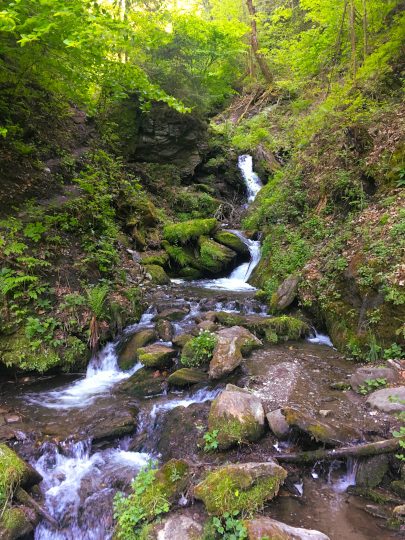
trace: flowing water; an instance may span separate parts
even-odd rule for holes
[[[224,384],[209,386],[183,392],[170,392],[142,402],[137,418],[137,428],[127,435],[115,438],[115,442],[99,442],[85,431],[94,420],[118,413],[124,406],[133,407],[133,403],[115,395],[115,387],[142,367],[139,363],[126,373],[119,369],[117,361],[118,341],[109,344],[90,361],[85,378],[63,384],[57,379],[43,382],[27,392],[24,388],[20,395],[13,395],[10,399],[17,403],[22,414],[36,422],[39,431],[50,434],[31,457],[31,462],[44,478],[41,486],[47,511],[60,523],[57,530],[43,520],[35,530],[35,540],[109,540],[112,535],[112,502],[115,491],[126,488],[142,466],[152,458],[160,458],[156,447],[163,421],[175,410],[204,406],[217,396]],[[174,335],[186,332],[195,324],[195,319],[202,311],[210,309],[263,315],[267,314],[266,307],[253,299],[255,289],[247,282],[260,259],[260,241],[247,238],[241,231],[234,231],[249,248],[250,260],[237,266],[228,277],[190,282],[175,279],[167,291],[162,289],[160,300],[171,305],[183,305],[187,301],[190,311],[182,321],[173,323]],[[253,380],[266,379],[261,388],[264,400],[278,393],[303,402],[314,394],[313,382],[325,357],[324,374],[332,364],[331,372],[339,369],[333,345],[327,336],[314,331],[313,336],[297,350],[291,352],[292,347],[270,351],[266,349],[257,352],[247,364],[247,371]],[[310,474],[296,482],[296,489],[302,499],[309,498],[310,507],[301,508],[287,498],[280,497],[274,505],[274,515],[294,526],[304,525],[311,528],[317,528],[316,515],[327,516],[328,512],[340,516],[345,516],[343,494],[347,486],[354,482],[355,466],[342,471],[341,464],[325,476],[321,466],[315,466]],[[262,186],[259,177],[254,173],[252,156],[239,156],[238,164],[246,185],[248,203],[252,203]],[[326,517],[318,526],[330,535],[333,540],[365,540],[375,538],[377,527],[369,525],[365,535],[344,528],[346,536],[338,535],[339,526],[332,527]],[[124,331],[124,337],[144,328],[151,328],[156,310],[152,305],[137,324],[129,327]],[[307,365],[309,376],[297,385],[302,394],[288,396],[290,382],[300,375],[299,355]],[[321,482],[321,492],[326,495],[316,502],[314,482]],[[286,448],[286,444],[273,441],[271,445],[273,453]],[[31,443],[22,436],[22,445],[25,449]],[[380,540],[390,537],[381,532]],[[337,409],[344,409],[344,404],[338,404]],[[136,442],[139,436],[143,442]],[[130,450],[136,446],[139,451]]]

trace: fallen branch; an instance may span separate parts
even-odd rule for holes
[[[353,456],[356,457],[369,456],[387,453],[391,453],[397,451],[400,447],[400,441],[405,439],[403,438],[394,438],[386,440],[370,443],[360,444],[356,446],[348,447],[343,447],[329,450],[321,449],[313,451],[279,454],[274,456],[279,462],[304,463],[312,463],[319,460],[331,460]]]
[[[54,528],[59,528],[58,522],[45,510],[22,488],[18,488],[14,493],[14,498],[19,502],[28,506],[34,509],[40,516],[51,524]]]

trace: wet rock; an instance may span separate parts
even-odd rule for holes
[[[194,497],[203,501],[208,512],[215,515],[221,515],[225,512],[239,511],[246,514],[254,512],[262,508],[265,502],[272,499],[277,495],[280,486],[287,476],[287,471],[271,460],[263,463],[242,463],[221,467],[209,473],[194,489]]]
[[[396,480],[392,482],[391,481],[390,487],[393,492],[401,497],[405,499],[405,479],[400,479],[402,480]]]
[[[326,423],[317,420],[300,410],[286,407],[282,409],[282,412],[286,421],[291,428],[294,428],[307,435],[313,440],[327,444],[332,445],[342,444],[358,438],[358,434],[348,427],[336,427]]]
[[[219,447],[221,450],[229,448],[234,445],[250,441],[257,441],[263,433],[265,428],[265,421],[264,410],[261,401],[255,396],[248,391],[232,385],[228,384],[223,392],[212,402],[208,422],[209,431],[218,430],[217,438]]]
[[[139,331],[132,335],[119,354],[118,360],[118,364],[121,370],[126,370],[131,369],[137,361],[137,350],[145,346],[156,339],[156,332],[152,329],[145,329]]]
[[[198,240],[200,255],[199,261],[203,269],[213,274],[219,274],[228,268],[237,256],[237,253],[231,249],[221,244],[206,236],[201,236]]]
[[[268,517],[263,516],[244,522],[247,529],[248,535],[248,540],[260,540],[267,538],[277,540],[330,540],[329,537],[319,531],[293,527]]]
[[[214,332],[218,330],[218,324],[208,320],[204,320],[197,325],[196,330],[196,334],[200,334],[200,331],[205,331]]]
[[[26,538],[33,533],[33,527],[28,516],[29,512],[24,512],[23,508],[6,508],[0,519],[0,538],[3,540],[16,540]]]
[[[158,337],[164,341],[171,341],[173,336],[173,329],[172,325],[170,321],[165,319],[159,319],[156,324],[156,329],[158,336]]]
[[[282,413],[281,409],[277,409],[277,410],[267,413],[266,417],[270,427],[271,431],[275,434],[277,438],[281,439],[285,439],[288,437],[290,430],[290,426],[286,421],[284,416]]]
[[[261,341],[254,335],[246,329],[240,326],[234,326],[222,330],[217,333],[217,341],[209,368],[209,376],[213,379],[218,379],[231,372],[241,364],[244,354],[248,354],[253,349],[262,345]]]
[[[188,515],[184,515],[181,513],[177,512],[164,519],[162,523],[154,527],[148,537],[151,540],[196,540],[202,539],[203,526],[198,520]]]
[[[377,487],[382,481],[389,468],[389,456],[382,454],[361,459],[359,462],[356,474],[356,485],[360,487],[373,488]]]
[[[154,284],[159,285],[164,285],[170,283],[170,279],[162,267],[158,265],[154,264],[146,265],[144,267],[146,275]]]
[[[173,358],[176,354],[176,350],[171,347],[166,346],[157,344],[154,344],[138,349],[137,354],[139,361],[145,366],[151,368],[165,368],[170,366]]]
[[[26,462],[15,452],[6,445],[4,444],[0,444],[0,472],[1,484],[6,490],[11,492],[15,487],[20,486],[24,488],[29,488],[41,482],[42,481],[42,477],[31,465]]]
[[[190,385],[208,381],[208,377],[206,373],[200,370],[191,368],[182,368],[177,370],[168,377],[168,383],[172,385],[182,387]]]
[[[183,319],[190,311],[189,307],[186,306],[182,307],[174,307],[165,309],[157,314],[154,318],[154,320],[165,319],[171,321],[179,321]]]
[[[152,370],[147,368],[142,368],[133,375],[119,385],[117,389],[119,392],[123,392],[138,398],[147,398],[162,394],[165,388],[166,378],[161,372]]]
[[[389,413],[394,412],[400,412],[404,410],[404,406],[403,402],[405,399],[405,386],[399,386],[401,387],[390,388],[386,388],[378,390],[370,394],[366,402],[366,404],[370,406],[383,412]]]
[[[173,345],[180,348],[183,348],[187,342],[194,338],[192,334],[184,333],[186,334],[181,334],[177,336],[175,336],[172,340]]]
[[[247,257],[249,257],[250,253],[248,248],[246,244],[240,239],[238,235],[229,231],[221,230],[214,235],[214,239],[221,244],[231,249],[240,255]]]
[[[367,380],[377,379],[381,378],[385,379],[389,383],[395,383],[398,379],[398,373],[394,369],[383,367],[361,367],[356,370],[352,375],[350,379],[350,383],[353,390],[357,391],[361,385],[365,384]]]
[[[274,294],[271,300],[271,308],[276,311],[281,311],[285,309],[291,305],[295,299],[297,295],[298,287],[300,281],[300,277],[292,275],[285,279]]]
[[[343,381],[336,381],[338,382],[334,382],[329,385],[329,388],[333,390],[342,391],[350,390],[351,389],[351,385],[347,382]]]

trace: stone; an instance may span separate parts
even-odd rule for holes
[[[16,540],[24,538],[29,538],[33,532],[33,527],[29,518],[30,511],[25,512],[23,507],[12,508],[6,508],[0,518],[0,538],[3,540]]]
[[[163,345],[158,344],[154,344],[138,349],[137,354],[139,361],[145,366],[151,368],[166,368],[170,366],[173,358],[177,353],[174,348]]]
[[[389,458],[387,454],[382,454],[360,459],[356,473],[356,485],[360,487],[374,488],[378,486],[382,481],[389,468]]]
[[[218,379],[235,370],[241,363],[243,358],[243,354],[247,354],[253,349],[262,345],[262,342],[254,335],[246,329],[240,326],[235,326],[221,330],[217,334],[217,341],[209,367],[209,377],[212,379]]]
[[[191,517],[177,513],[162,521],[164,522],[159,527],[156,537],[152,531],[152,539],[161,540],[197,540],[202,539],[203,525]]]
[[[203,501],[209,514],[221,515],[225,512],[233,512],[238,511],[244,514],[254,513],[263,508],[265,502],[274,498],[278,492],[287,475],[287,471],[272,460],[266,462],[234,464],[220,467],[209,473],[194,489],[194,497]]]
[[[385,367],[361,367],[356,370],[352,375],[350,379],[350,383],[354,391],[358,391],[360,386],[366,383],[367,380],[377,379],[382,378],[386,379],[387,383],[395,383],[398,379],[398,373],[393,369]]]
[[[169,321],[179,321],[183,319],[189,312],[190,308],[186,306],[182,307],[174,307],[165,309],[160,312],[154,317],[153,321],[157,321],[160,319],[165,319]]]
[[[216,332],[218,329],[218,324],[208,320],[203,320],[198,324],[196,328],[195,333],[197,335],[202,331]]]
[[[393,492],[400,496],[400,497],[405,499],[405,479],[400,479],[402,480],[395,480],[391,482],[390,487]]]
[[[203,236],[198,239],[199,249],[200,250],[199,261],[203,269],[212,274],[219,274],[224,271],[229,267],[236,257],[237,253],[231,249],[221,244],[206,236]]]
[[[5,416],[5,420],[7,424],[9,424],[21,422],[21,418],[19,415],[15,414],[10,414]]]
[[[319,531],[294,527],[288,525],[270,518],[270,517],[261,516],[254,519],[244,522],[248,535],[248,540],[262,540],[265,538],[277,540],[330,540],[329,537]]]
[[[341,426],[338,428],[329,424],[320,421],[302,411],[288,407],[282,409],[283,415],[288,425],[292,428],[298,429],[300,431],[316,441],[322,442],[329,445],[337,445],[350,442],[359,438],[359,434],[347,426]]]
[[[286,439],[290,432],[290,426],[286,421],[284,416],[282,413],[281,409],[278,409],[267,413],[266,417],[270,427],[271,431],[275,434],[278,439]]]
[[[171,385],[182,387],[190,385],[209,381],[206,373],[200,370],[192,368],[182,368],[177,370],[168,377],[168,383]]]
[[[150,398],[150,397],[162,394],[164,391],[166,381],[166,377],[159,372],[146,368],[142,368],[137,371],[130,377],[118,385],[117,390],[124,393],[131,395],[138,398]]]
[[[405,517],[405,504],[401,505],[394,507],[393,512],[394,515],[396,516]]]
[[[271,307],[276,311],[280,311],[284,310],[292,304],[295,299],[297,295],[299,282],[301,277],[292,275],[287,277],[279,287],[271,299]]]
[[[166,319],[159,319],[156,324],[156,330],[159,338],[162,340],[167,342],[172,340],[173,334],[173,327],[170,321]]]
[[[366,404],[373,408],[377,409],[383,412],[392,413],[404,411],[405,407],[403,402],[405,401],[405,386],[400,386],[393,388],[386,388],[378,390],[370,394],[366,402]]]
[[[325,418],[333,415],[333,411],[329,410],[322,409],[318,411],[321,417]]]
[[[121,370],[128,370],[132,368],[137,361],[137,353],[138,349],[144,347],[156,339],[156,332],[152,329],[144,329],[133,334],[125,344],[119,354],[118,359],[118,364]]]
[[[218,431],[217,440],[219,449],[224,450],[236,444],[240,444],[244,442],[253,442],[258,440],[264,432],[265,426],[265,419],[264,410],[261,401],[255,396],[248,391],[232,385],[227,384],[226,388],[212,403],[208,420],[208,427],[211,433],[214,429]]]
[[[238,235],[232,232],[225,230],[221,230],[214,235],[214,239],[221,244],[222,244],[236,252],[240,255],[247,257],[251,256],[250,255],[249,248],[241,239]]]
[[[181,334],[172,338],[172,341],[173,345],[179,348],[183,348],[187,342],[191,340],[194,336],[192,334],[184,333],[186,334]]]
[[[161,266],[154,264],[149,265],[144,265],[145,272],[147,277],[151,280],[153,284],[160,285],[170,284],[170,279],[163,268]]]
[[[24,488],[29,488],[41,482],[43,477],[29,464],[25,461],[15,452],[5,444],[0,444],[0,475],[2,486],[12,491],[13,488],[18,485]],[[1,503],[1,493],[0,495],[0,505]]]

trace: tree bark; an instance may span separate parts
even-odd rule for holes
[[[391,453],[397,451],[400,447],[400,441],[405,439],[403,438],[393,438],[386,440],[380,441],[373,443],[366,443],[351,447],[344,447],[328,450],[321,449],[313,451],[293,453],[289,454],[288,453],[275,455],[274,458],[281,462],[292,463],[312,463],[319,460],[331,460],[348,457],[358,457],[369,456],[387,453]]]
[[[251,47],[254,55],[262,73],[267,83],[273,83],[273,76],[267,63],[265,58],[263,56],[259,51],[259,45],[257,33],[256,16],[256,10],[253,4],[253,0],[246,0],[246,2],[250,17],[251,31]]]

